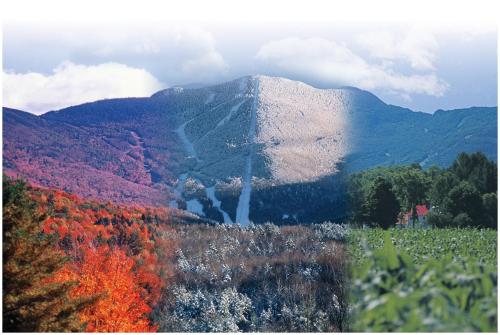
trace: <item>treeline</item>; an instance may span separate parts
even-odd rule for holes
[[[32,188],[20,181],[3,176],[3,330],[7,332],[64,332],[85,331],[108,332],[149,332],[157,330],[157,325],[151,321],[151,312],[160,300],[163,291],[172,275],[173,242],[168,237],[169,214],[167,210],[117,206],[84,200],[60,191]]]
[[[394,226],[402,213],[411,212],[416,221],[416,205],[425,205],[431,209],[427,219],[427,223],[436,227],[470,227],[497,228],[497,164],[487,158],[484,154],[478,152],[473,154],[461,153],[448,168],[441,168],[433,166],[425,170],[418,164],[402,166],[379,167],[350,175],[348,186],[349,216],[350,222],[356,224],[366,224],[386,228]]]

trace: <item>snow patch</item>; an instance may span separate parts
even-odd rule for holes
[[[294,183],[306,181],[314,181],[326,176],[338,172],[337,166],[350,151],[349,134],[350,121],[349,112],[352,98],[347,90],[317,89],[302,83],[280,78],[272,78],[261,76],[259,80],[259,106],[257,111],[258,125],[255,141],[263,151],[267,165],[274,179],[282,183]]]
[[[209,198],[212,202],[214,207],[222,214],[224,221],[224,223],[233,224],[233,222],[227,212],[223,211],[221,207],[221,201],[216,198],[215,193],[215,187],[213,186],[205,188],[206,193],[208,200]]]
[[[236,222],[244,226],[249,225],[249,212],[251,191],[252,175],[252,159],[254,148],[254,141],[256,125],[256,113],[258,102],[259,79],[254,77],[253,98],[254,98],[251,110],[251,116],[250,125],[248,133],[248,153],[246,159],[245,170],[243,176],[243,187],[239,199],[236,214]]]
[[[187,206],[187,210],[194,213],[205,216],[205,214],[203,210],[203,205],[197,200],[199,199],[193,199],[186,202]]]

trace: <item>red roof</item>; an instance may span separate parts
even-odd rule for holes
[[[418,205],[416,206],[417,216],[425,216],[427,215],[429,211],[428,208],[424,205]],[[412,211],[411,211],[407,213],[406,212],[405,216],[410,217],[412,217]]]

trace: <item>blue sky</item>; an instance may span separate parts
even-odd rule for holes
[[[3,85],[4,105],[29,111],[37,114],[79,103],[105,98],[132,96],[146,96],[169,86],[196,83],[207,84],[221,82],[249,74],[266,74],[300,80],[317,87],[328,88],[355,86],[373,92],[386,102],[424,112],[474,106],[497,106],[497,31],[489,27],[439,27],[418,22],[406,23],[299,22],[209,22],[199,23],[157,20],[152,23],[143,21],[131,23],[50,22],[19,22],[5,24],[3,28]]]

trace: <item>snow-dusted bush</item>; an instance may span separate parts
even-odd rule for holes
[[[317,237],[322,241],[329,240],[344,242],[347,237],[347,230],[346,226],[329,222],[323,222],[325,223],[312,225]]]
[[[263,228],[264,232],[270,236],[274,236],[282,234],[281,233],[281,231],[279,227],[271,223],[265,223],[263,226]]]
[[[178,249],[176,252],[177,262],[177,267],[183,272],[187,272],[191,271],[191,265],[185,257],[182,251],[183,250]]]
[[[191,291],[182,286],[176,286],[171,290],[171,294],[175,297],[175,306],[173,312],[167,311],[163,311],[169,314],[163,316],[160,331],[204,332],[236,332],[241,331],[240,327],[248,326],[249,319],[248,316],[252,308],[252,301],[245,295],[237,292],[236,288],[227,288],[219,293],[215,293],[202,292],[200,289]]]
[[[210,331],[252,331],[256,332],[313,331],[345,331],[347,305],[344,290],[347,286],[344,282],[346,275],[344,245],[346,230],[344,226],[327,223],[317,225],[280,227],[269,223],[265,225],[250,224],[245,227],[224,224],[212,226],[208,225],[180,225],[176,227],[180,238],[176,255],[176,288],[167,291],[161,305],[163,309],[157,309],[155,319],[161,326],[160,330],[167,331],[205,332]]]
[[[291,237],[289,237],[286,241],[285,245],[287,249],[291,249],[289,250],[295,249],[296,245],[294,239]]]

